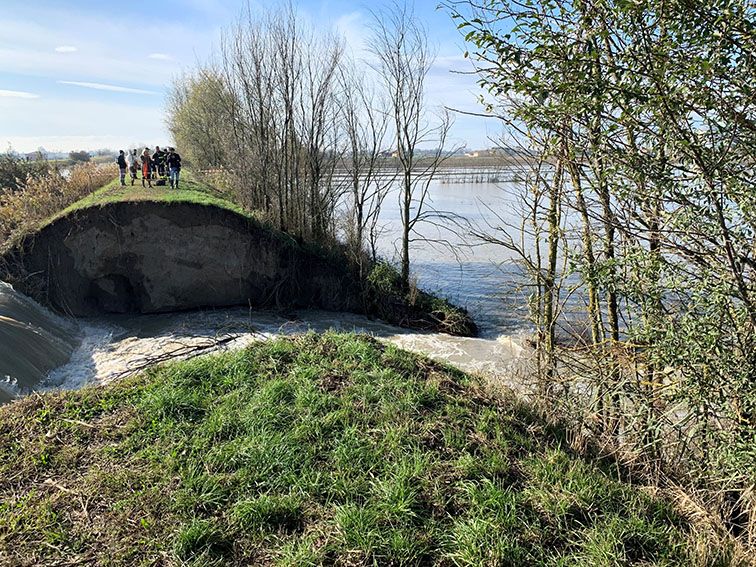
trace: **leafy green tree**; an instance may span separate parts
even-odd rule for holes
[[[202,169],[216,168],[223,165],[225,158],[224,146],[226,136],[224,130],[228,125],[224,110],[223,96],[228,96],[219,77],[207,71],[202,71],[195,76],[188,76],[176,81],[169,97],[169,107],[170,117],[169,126],[174,140],[184,159]]]

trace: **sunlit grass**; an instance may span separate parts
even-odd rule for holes
[[[121,186],[117,177],[103,187],[59,212],[48,220],[48,223],[73,211],[85,208],[126,201],[135,201],[184,202],[206,205],[211,205],[230,210],[248,216],[242,208],[226,198],[218,190],[199,180],[189,171],[182,171],[179,189],[171,189],[169,185],[161,186],[156,186],[153,179],[153,187],[142,187],[141,180],[137,180],[132,187],[127,175],[127,186]]]
[[[165,365],[136,378],[108,387],[29,398],[0,410],[0,551],[0,562],[46,564],[73,557],[109,564],[150,564],[164,560],[193,565],[319,565],[323,564],[418,565],[663,565],[728,564],[726,550],[716,551],[706,563],[695,560],[696,539],[689,525],[664,501],[612,479],[609,469],[577,457],[559,445],[559,432],[544,426],[521,405],[488,397],[469,376],[360,336],[327,334],[261,343],[242,351]]]

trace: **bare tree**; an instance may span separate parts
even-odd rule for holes
[[[277,227],[307,240],[326,242],[335,238],[334,213],[343,188],[333,178],[343,144],[337,77],[343,57],[343,43],[332,35],[319,33],[303,24],[290,6],[282,10],[257,13],[248,7],[239,20],[224,36],[214,63],[198,70],[194,78],[174,88],[171,121],[173,130],[199,131],[196,145],[221,154],[222,164],[234,178],[238,200],[248,209],[259,211]],[[197,125],[191,124],[191,118],[202,118]]]
[[[427,104],[425,98],[425,81],[434,60],[425,30],[420,25],[407,5],[396,3],[391,10],[373,14],[372,34],[369,40],[369,49],[377,60],[374,65],[386,91],[395,139],[400,181],[400,210],[402,226],[401,245],[401,280],[405,289],[409,289],[410,243],[418,223],[429,218],[427,210],[430,184],[439,166],[449,154],[445,150],[446,141],[452,122],[450,114],[446,111],[433,122],[429,121]],[[421,158],[418,152],[420,147],[431,143],[436,148],[430,154]]]
[[[370,261],[375,262],[377,258],[378,223],[383,202],[396,179],[396,169],[384,167],[389,121],[384,98],[376,94],[375,90],[355,68],[346,65],[341,68],[340,83],[343,97],[342,110],[346,148],[343,161],[350,193],[349,213],[350,219],[347,243],[362,277],[365,269],[365,255],[368,251]]]

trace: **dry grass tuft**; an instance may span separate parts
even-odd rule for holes
[[[42,176],[28,179],[20,190],[0,194],[0,250],[7,248],[28,232],[34,229],[51,216],[111,181],[114,176],[113,166],[87,163],[71,167],[67,172],[55,169]]]

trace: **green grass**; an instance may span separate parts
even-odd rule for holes
[[[127,187],[120,186],[118,177],[86,197],[74,203],[45,220],[37,229],[38,230],[49,224],[78,210],[105,206],[109,204],[121,202],[149,202],[190,203],[207,206],[213,206],[232,211],[244,217],[269,231],[272,236],[290,243],[294,242],[293,238],[287,234],[272,227],[263,219],[261,214],[244,209],[219,190],[196,177],[191,170],[182,170],[181,174],[180,189],[174,190],[167,186],[155,186],[143,188],[139,179],[132,187],[127,174]],[[302,244],[309,250],[320,255],[328,254],[326,250],[319,246]]]
[[[573,455],[559,445],[559,432],[544,426],[523,406],[487,396],[469,376],[359,335],[311,335],[257,344],[246,350],[161,366],[139,376],[108,387],[30,397],[0,409],[0,564],[201,565],[728,565],[727,549],[698,545],[700,539],[669,503],[612,479],[607,469]]]
[[[127,201],[134,201],[185,202],[203,205],[211,205],[230,210],[242,215],[249,217],[250,215],[216,189],[198,179],[189,171],[182,170],[181,174],[180,189],[174,191],[168,186],[154,186],[154,179],[152,188],[141,186],[141,180],[137,180],[134,186],[131,186],[127,174],[127,187],[122,187],[117,177],[109,183],[88,196],[67,207],[49,219],[46,224],[77,210],[92,207],[101,206],[112,203]]]

